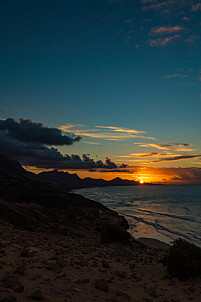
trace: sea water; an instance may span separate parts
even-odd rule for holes
[[[154,238],[168,243],[179,237],[201,246],[201,186],[186,186],[143,185],[139,186],[104,187],[98,188],[82,189],[76,192],[90,199],[98,201],[107,207],[125,216],[130,226],[130,232],[135,238],[144,237]]]

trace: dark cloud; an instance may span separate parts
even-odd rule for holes
[[[51,148],[52,156],[53,157],[39,159],[34,157],[25,159],[24,157],[23,159],[24,165],[35,166],[39,168],[50,169],[48,168],[55,169],[68,169],[83,170],[96,171],[115,172],[123,171],[126,166],[126,165],[117,166],[115,163],[111,162],[111,160],[107,158],[106,159],[105,164],[102,160],[94,161],[94,159],[89,157],[84,154],[83,153],[82,158],[78,155],[73,154],[69,156],[70,155],[67,155],[63,156],[57,149]]]
[[[56,148],[51,146],[60,145],[71,145],[75,142],[79,141],[81,138],[71,133],[63,135],[60,129],[54,128],[49,128],[40,123],[35,123],[30,120],[25,120],[21,119],[18,121],[10,118],[5,120],[0,120],[0,153],[5,154],[11,158],[18,160],[22,165],[33,166],[40,168],[73,169],[98,169],[112,170],[117,169],[123,169],[127,166],[125,165],[118,166],[107,157],[105,163],[100,160],[96,161],[88,155],[84,154],[82,158],[78,155],[74,154],[70,155],[64,155]]]
[[[36,143],[48,145],[71,145],[75,142],[80,140],[81,138],[80,136],[76,136],[70,133],[63,135],[60,129],[54,128],[45,127],[42,123],[36,123],[29,120],[20,119],[16,120],[9,118],[5,120],[0,120],[0,132],[4,132],[7,136],[11,138],[16,139],[21,142],[32,143]]]
[[[174,170],[175,174],[171,179],[175,181],[185,181],[196,182],[196,181],[200,183],[201,181],[201,168],[192,167],[190,168],[175,168]]]
[[[201,155],[178,155],[180,156],[175,156],[163,158],[160,158],[156,161],[151,162],[154,163],[169,161],[174,161],[188,159],[194,158],[201,157]]]
[[[114,173],[118,172],[116,173],[127,173],[131,174],[134,172],[129,169],[122,169],[118,168],[120,169],[99,169],[98,172],[106,173],[110,172]],[[97,172],[97,169],[92,169],[94,168],[90,169],[89,168],[89,172]]]
[[[150,157],[154,157],[160,154],[155,152],[151,152],[149,153],[140,155],[137,157],[142,158]]]
[[[163,150],[167,150],[184,151],[195,151],[192,149],[188,147],[192,146],[191,144],[187,143],[176,143],[168,142],[166,143],[161,143],[157,144],[157,143],[140,144],[140,147],[150,147],[148,148],[152,147]]]

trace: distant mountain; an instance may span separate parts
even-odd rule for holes
[[[67,172],[62,172],[64,171],[59,172],[59,171],[55,169],[55,170],[50,171],[46,172],[42,172],[37,175],[39,175],[47,179],[61,181],[68,182],[73,181],[78,182],[82,180],[77,174],[71,174]]]
[[[39,175],[26,171],[17,161],[8,159],[5,155],[0,155],[0,220],[13,224],[15,227],[27,230],[38,230],[53,233],[63,233],[72,231],[77,233],[78,229],[83,230],[89,229],[94,230],[96,229],[101,230],[105,224],[110,223],[119,225],[126,229],[128,224],[124,217],[120,216],[113,211],[108,209],[100,203],[93,201],[74,193],[69,192],[70,188],[78,186],[79,182],[84,182],[75,174],[70,174],[66,172],[51,171],[47,174],[52,180],[46,179]]]
[[[71,174],[67,172],[62,172],[64,171],[59,172],[59,171],[55,169],[55,170],[50,171],[46,172],[42,172],[37,175],[45,179],[58,182],[63,183],[69,187],[73,188],[77,187],[82,186],[82,179],[76,174]]]
[[[56,186],[61,188],[65,188],[65,190],[81,188],[93,187],[114,186],[131,186],[140,185],[137,181],[132,180],[128,180],[122,179],[118,177],[113,179],[114,180],[107,181],[103,179],[95,179],[89,177],[82,179],[76,174],[69,174],[71,173],[56,170],[54,170],[37,174],[32,173],[25,170],[18,161],[9,159],[4,155],[0,154],[0,176],[3,172],[3,175],[8,173],[17,176],[24,177],[28,177],[29,183],[35,182],[41,186],[47,187],[52,186],[52,190]]]
[[[107,181],[103,179],[94,179],[89,177],[87,178],[82,179],[76,174],[71,174],[67,172],[60,172],[56,170],[51,171],[47,172],[42,172],[38,174],[42,178],[54,181],[60,182],[67,185],[68,187],[75,188],[97,187],[108,186],[131,186],[138,185],[140,184],[136,181],[132,180],[125,180],[118,177],[113,179],[114,180]]]
[[[24,169],[20,164],[18,161],[14,160],[12,160],[6,157],[5,155],[1,154],[0,155],[0,170],[3,171],[11,172],[22,173],[28,173],[26,174],[30,173]]]

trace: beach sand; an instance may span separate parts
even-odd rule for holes
[[[151,248],[158,249],[160,249],[166,251],[168,250],[169,246],[168,244],[154,238],[141,237],[136,240]]]
[[[201,301],[201,284],[200,280],[195,281],[181,282],[177,279],[168,279],[166,275],[166,270],[161,261],[166,252],[161,249],[154,249],[165,247],[155,240],[146,239],[146,238],[139,240],[142,242],[134,241],[132,247],[116,243],[108,244],[104,243],[100,243],[100,232],[93,230],[75,229],[67,234],[62,235],[40,232],[31,232],[17,229],[11,225],[0,220],[0,302],[19,301],[19,302],[30,301],[37,301],[56,302],[71,301],[76,302],[81,301],[118,302],[122,301],[168,302]],[[141,243],[141,242],[148,244],[149,248]]]

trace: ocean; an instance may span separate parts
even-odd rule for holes
[[[131,234],[136,238],[143,237],[154,238],[162,241],[168,243],[179,237],[201,246],[201,186],[168,186],[160,185],[146,186],[142,185],[140,186],[130,186],[93,188],[77,190],[76,192],[88,198],[99,202],[122,215],[124,215],[128,222],[129,222]]]

